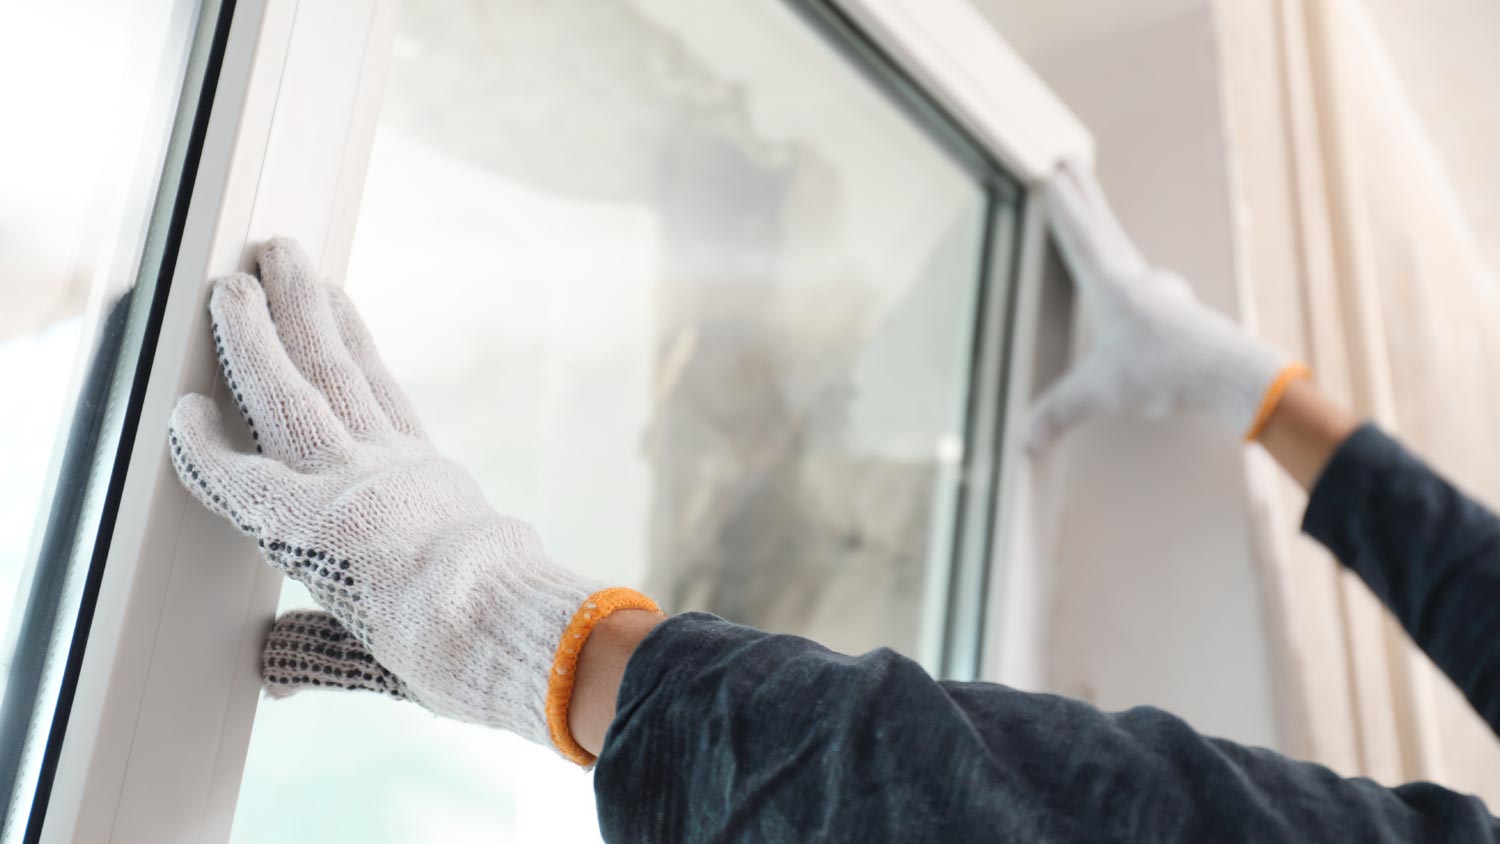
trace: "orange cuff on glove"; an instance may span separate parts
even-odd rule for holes
[[[1309,378],[1312,374],[1310,367],[1302,362],[1294,362],[1284,367],[1271,382],[1264,395],[1250,427],[1245,434],[1244,441],[1248,443],[1256,441],[1264,430],[1281,401],[1285,392],[1292,382],[1300,378]]]
[[[578,658],[595,626],[615,611],[630,610],[660,611],[658,605],[649,598],[631,589],[617,587],[602,590],[589,596],[577,610],[561,637],[549,677],[545,705],[546,721],[551,741],[566,758],[582,766],[590,765],[597,759],[573,738],[569,724],[569,710],[575,682]]]

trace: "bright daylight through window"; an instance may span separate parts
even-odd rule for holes
[[[884,644],[923,658],[942,634],[945,570],[950,564],[976,316],[991,229],[1009,224],[1014,208],[963,167],[790,4],[777,0],[637,0],[607,4],[412,1],[403,8],[346,284],[440,450],[463,459],[499,509],[536,524],[555,560],[590,575],[643,588],[673,610],[700,609],[856,652]],[[259,706],[232,838],[243,844],[288,840],[598,840],[589,778],[541,747],[372,695],[315,692]],[[313,606],[300,586],[286,584],[281,609]]]

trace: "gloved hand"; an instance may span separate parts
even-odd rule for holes
[[[1081,294],[1095,332],[1085,358],[1039,401],[1032,418],[1027,447],[1036,452],[1065,430],[1089,418],[1113,412],[1128,412],[1157,417],[1186,412],[1208,412],[1247,442],[1256,438],[1288,383],[1310,373],[1306,366],[1249,334],[1227,318],[1197,301],[1185,279],[1148,265],[1110,211],[1092,178],[1069,166],[1059,170],[1042,191],[1059,250]]]
[[[210,302],[214,337],[225,379],[261,453],[242,454],[231,447],[215,404],[205,396],[182,396],[171,418],[170,445],[178,475],[199,500],[254,538],[268,563],[306,586],[315,598],[399,682],[399,693],[442,715],[512,730],[586,765],[592,757],[572,740],[566,717],[578,653],[595,623],[617,608],[657,609],[651,600],[628,589],[606,589],[552,563],[531,526],[493,511],[466,470],[435,453],[406,400],[376,355],[371,339],[342,291],[316,283],[305,257],[291,241],[273,240],[259,252],[261,280],[242,274],[217,281]],[[350,670],[339,658],[333,667]]]

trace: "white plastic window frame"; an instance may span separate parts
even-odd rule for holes
[[[253,246],[275,233],[296,237],[318,261],[323,276],[341,280],[348,259],[400,0],[239,0],[223,6],[233,16],[135,442],[39,840],[144,844],[228,841],[259,692],[259,647],[279,593],[280,579],[230,525],[193,503],[175,479],[166,450],[166,422],[177,396],[193,390],[224,400],[209,339],[206,308],[209,279],[251,267]],[[1091,160],[1088,133],[965,0],[822,0],[828,10],[859,29],[998,161],[1026,185],[1044,178],[1062,159]],[[1024,608],[1033,592],[1037,515],[1028,463],[1003,459],[992,497],[974,497],[972,506],[994,507],[992,532],[980,546],[997,576],[960,611],[993,620],[982,653],[958,655],[958,662],[1002,682],[1024,677],[1026,656],[1010,643],[1034,640]],[[975,364],[1003,386],[970,417],[980,425],[1000,426],[996,441],[1004,454],[1016,454],[1042,338],[1052,326],[1040,325],[1045,231],[1034,202],[1023,204],[1014,295],[990,297],[989,308],[1014,307],[1012,338],[989,337]]]

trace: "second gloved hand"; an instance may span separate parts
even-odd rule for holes
[[[1033,414],[1027,447],[1038,451],[1067,429],[1099,414],[1122,412],[1158,417],[1176,413],[1203,412],[1211,414],[1237,435],[1253,440],[1290,380],[1308,374],[1308,369],[1198,301],[1182,277],[1149,266],[1111,213],[1092,178],[1063,167],[1044,188],[1044,200],[1061,254],[1082,296],[1095,333],[1085,358],[1040,400]]]

